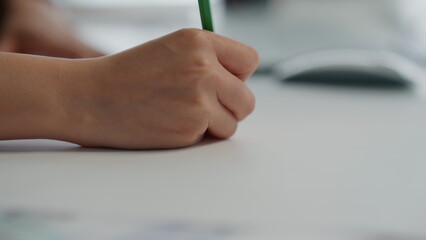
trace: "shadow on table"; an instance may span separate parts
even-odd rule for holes
[[[118,152],[153,152],[176,151],[180,151],[190,149],[198,148],[207,146],[221,142],[221,140],[214,138],[210,136],[206,136],[198,143],[192,146],[186,148],[168,149],[158,150],[160,149],[146,150],[124,150],[108,148],[87,148],[74,144],[60,141],[48,140],[22,140],[4,141],[0,141],[0,160],[2,153],[26,153],[49,152],[80,152],[78,153],[87,152],[93,153]]]

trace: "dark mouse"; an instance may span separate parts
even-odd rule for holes
[[[385,51],[342,49],[338,50],[327,50],[319,51],[298,55],[290,58],[279,64],[274,67],[274,73],[282,80],[289,83],[302,83],[321,84],[356,87],[400,88],[409,88],[424,81],[419,79],[426,76],[424,71],[418,65],[395,53]]]

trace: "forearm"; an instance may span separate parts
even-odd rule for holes
[[[17,54],[0,53],[0,140],[21,139],[48,138],[52,139],[59,138],[58,133],[61,124],[69,113],[65,113],[63,103],[64,83],[69,80],[69,74],[72,61],[68,60]]]
[[[112,56],[75,60],[0,53],[0,139],[31,139],[38,138],[62,140],[92,147],[109,147],[127,149],[159,149],[185,147],[197,143],[207,132],[216,137],[223,139],[229,138],[235,133],[238,123],[254,111],[255,97],[244,82],[257,68],[259,61],[258,55],[254,49],[231,39],[206,31],[194,29],[184,29]]]

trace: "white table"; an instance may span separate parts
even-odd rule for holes
[[[314,239],[426,239],[426,111],[425,102],[408,91],[361,89],[291,84],[284,84],[266,76],[256,76],[249,83],[259,99],[257,109],[254,115],[243,122],[236,136],[229,141],[207,141],[190,148],[166,151],[120,151],[100,149],[83,149],[67,143],[40,140],[0,142],[0,210],[21,209],[25,211],[51,211],[68,212],[82,219],[86,216],[105,219],[125,219],[129,221],[171,221],[192,222],[209,225],[224,224],[246,239]],[[170,239],[191,239],[171,237]]]
[[[30,237],[17,240],[37,239],[33,235],[59,230],[70,234],[69,238],[48,238],[74,240],[135,239],[224,240],[247,239],[332,240],[336,239],[389,240],[426,240],[426,112],[425,101],[409,91],[364,89],[291,84],[284,84],[269,76],[256,76],[249,83],[258,98],[257,112],[242,123],[236,136],[227,141],[205,141],[196,146],[184,149],[164,151],[121,151],[102,149],[83,149],[69,143],[41,140],[0,142],[0,240],[2,231],[27,232]],[[86,39],[107,51],[115,52],[190,24],[177,22],[146,26],[139,22],[126,21],[121,14],[115,19],[101,19],[91,13],[80,19],[79,30]],[[263,24],[250,16],[251,21],[229,18],[227,34],[259,47],[264,58],[287,53],[292,47],[282,45],[282,49],[274,43],[287,43],[289,39],[279,36],[264,39]],[[148,228],[135,233],[140,228]]]

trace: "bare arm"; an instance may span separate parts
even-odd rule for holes
[[[251,47],[213,33],[194,29],[185,29],[118,54],[106,57],[76,60],[4,53],[0,53],[0,140],[45,138],[69,141],[83,146],[134,149],[174,148],[188,146],[198,142],[207,131],[218,138],[229,138],[235,133],[238,123],[254,111],[255,98],[244,82],[257,68],[259,61],[258,55]]]
[[[0,28],[0,51],[7,52],[23,53],[50,56],[69,58],[88,58],[101,56],[101,53],[79,40],[70,22],[67,18],[66,14],[47,0],[0,0],[0,4],[2,4],[3,18]]]
[[[64,59],[59,59],[18,54],[4,53],[0,53],[0,140],[15,139],[46,138],[54,139],[58,136],[54,134],[58,129],[60,119],[64,117],[60,99],[63,89],[63,82],[68,81],[71,62]]]

